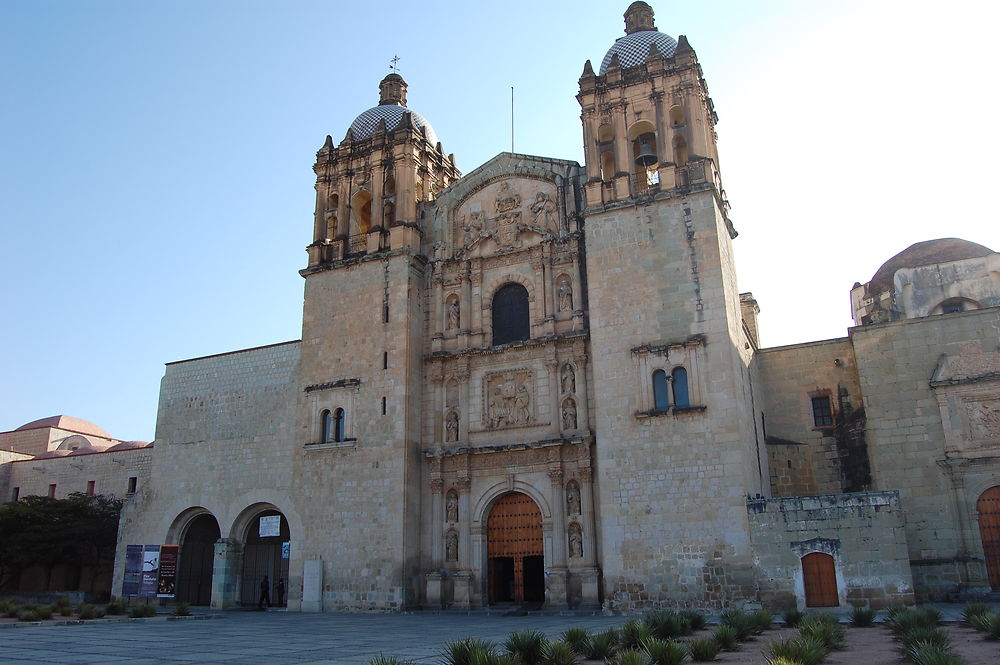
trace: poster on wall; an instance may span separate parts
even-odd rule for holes
[[[139,591],[139,596],[147,597],[156,595],[157,582],[159,569],[159,563],[160,545],[146,545],[143,547],[142,566],[142,573]]]
[[[290,554],[290,541],[286,541],[282,543],[281,552],[281,559],[288,559]]]
[[[122,597],[133,597],[138,595],[141,580],[143,553],[143,545],[127,545],[126,549],[125,566],[122,591]]]
[[[269,537],[275,537],[280,536],[280,515],[276,515],[272,516],[263,516],[259,518],[259,530],[258,534],[260,538]]]
[[[162,598],[171,598],[175,596],[176,577],[178,554],[178,545],[164,545],[160,548],[159,561],[159,570],[156,596]]]

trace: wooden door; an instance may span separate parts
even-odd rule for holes
[[[823,553],[811,553],[802,558],[803,577],[807,607],[831,607],[839,605],[835,567],[833,557]]]
[[[529,575],[527,591],[525,584],[525,558],[538,557],[531,561],[530,569],[537,567],[536,561],[543,557],[542,516],[537,504],[528,496],[522,493],[511,493],[502,497],[493,507],[487,521],[487,538],[489,565],[489,577],[490,603],[507,602],[524,603],[526,596],[530,600],[544,598],[544,580],[539,582],[536,575]]]
[[[979,498],[977,502],[977,508],[980,532],[983,546],[985,561],[990,585],[995,590],[1000,590],[1000,486],[995,486],[985,491]]]

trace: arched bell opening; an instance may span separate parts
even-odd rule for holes
[[[660,160],[657,150],[657,141],[655,129],[649,121],[639,121],[629,129],[629,139],[632,145],[632,154],[634,162],[636,187],[641,191],[659,183],[657,168]]]
[[[352,208],[355,217],[357,228],[357,233],[362,234],[367,234],[371,227],[372,215],[372,196],[367,190],[361,190],[352,197]]]

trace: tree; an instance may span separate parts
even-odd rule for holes
[[[17,588],[22,571],[31,566],[44,566],[49,582],[55,567],[62,565],[75,572],[76,578],[79,582],[84,569],[92,570],[91,586],[95,577],[112,567],[122,500],[111,496],[89,496],[79,493],[74,493],[63,499],[35,496],[28,496],[18,501],[0,505],[0,588]]]

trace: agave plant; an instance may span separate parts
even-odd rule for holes
[[[467,637],[462,639],[445,643],[442,658],[443,665],[481,665],[495,659],[497,655],[497,645],[493,642],[472,637]]]
[[[782,641],[771,641],[768,650],[770,663],[782,658],[800,665],[819,665],[827,655],[827,649],[823,643],[811,637],[801,636]]]
[[[667,640],[672,638],[690,634],[692,630],[690,619],[674,611],[664,610],[655,610],[646,614],[643,619],[644,623],[649,627],[653,637],[662,640]]]
[[[699,662],[709,662],[715,660],[720,650],[720,646],[714,639],[701,639],[692,641],[689,645],[689,649],[692,660]]]
[[[398,656],[386,656],[380,653],[380,654],[369,659],[368,665],[414,665],[413,661],[400,659]]]
[[[730,609],[725,611],[721,615],[721,621],[722,625],[732,627],[736,632],[738,641],[746,641],[754,633],[755,627],[753,618],[742,611]]]
[[[753,634],[759,635],[770,628],[773,622],[773,616],[769,610],[761,609],[754,612],[751,616],[751,620],[753,628]]]
[[[994,612],[988,612],[971,617],[971,623],[975,629],[985,633],[985,638],[991,640],[996,640],[1000,639],[1000,613]]]
[[[524,665],[537,665],[541,658],[543,649],[548,642],[544,634],[538,631],[528,629],[511,633],[503,645],[504,651],[509,655],[516,658]]]
[[[672,640],[661,640],[653,638],[647,641],[645,645],[645,650],[648,655],[650,664],[653,665],[680,665],[687,655],[687,649],[682,645]]]
[[[609,660],[617,648],[620,640],[619,632],[614,628],[608,628],[608,629],[591,637],[589,644],[589,649],[586,657],[591,660],[599,660],[604,661]]]
[[[834,616],[828,613],[823,613],[804,618],[800,626],[800,634],[804,637],[812,638],[823,644],[827,650],[839,650],[844,647],[845,631]]]
[[[643,620],[631,619],[623,624],[621,628],[621,645],[626,649],[641,649],[645,642],[653,637],[650,627]]]
[[[736,629],[728,625],[720,625],[713,633],[712,639],[719,645],[722,650],[729,651],[735,651],[739,649],[739,641]]]
[[[921,626],[901,635],[899,639],[902,651],[906,651],[911,645],[920,644],[942,647],[946,650],[950,650],[950,641],[946,633],[939,628],[933,627]]]
[[[991,607],[986,603],[978,602],[976,603],[971,603],[966,605],[962,613],[963,621],[970,624],[972,623],[972,617],[979,616],[985,614],[991,611]]]
[[[580,657],[587,657],[590,650],[590,635],[586,630],[580,627],[572,627],[565,630],[562,636],[562,641],[568,644]]]
[[[783,620],[787,627],[793,628],[798,626],[804,616],[802,612],[796,608],[791,608],[784,611],[782,616]]]
[[[688,620],[690,626],[693,632],[704,629],[706,625],[705,615],[699,611],[693,610],[684,610],[679,614],[683,617]]]
[[[577,658],[577,654],[571,646],[565,642],[546,641],[542,647],[539,662],[543,665],[575,665]]]
[[[916,665],[966,665],[964,660],[949,651],[948,649],[933,645],[918,643],[906,650],[905,657]]]
[[[851,625],[855,627],[870,627],[873,625],[875,616],[875,611],[868,607],[853,607],[851,615]]]
[[[629,648],[625,648],[618,651],[610,661],[610,665],[649,665],[649,655],[644,651]]]

